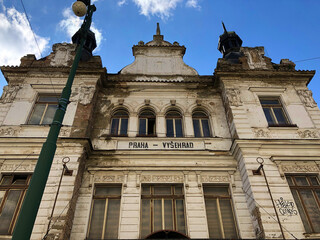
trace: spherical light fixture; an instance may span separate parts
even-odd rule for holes
[[[75,15],[79,17],[81,17],[85,15],[87,11],[87,6],[81,1],[77,1],[72,5],[72,9]]]

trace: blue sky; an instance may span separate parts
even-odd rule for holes
[[[320,0],[267,0],[263,1],[251,0],[94,0],[97,9],[93,17],[93,30],[96,34],[98,47],[93,54],[101,56],[103,64],[109,73],[116,73],[134,60],[131,47],[141,40],[147,42],[151,40],[156,28],[156,22],[159,22],[164,39],[170,42],[176,41],[187,48],[184,59],[187,64],[193,67],[202,75],[211,75],[214,71],[217,60],[221,55],[217,48],[219,36],[223,31],[220,21],[224,21],[228,31],[235,31],[243,39],[243,46],[265,46],[265,56],[271,57],[274,63],[279,63],[282,58],[288,58],[296,63],[296,69],[318,71],[309,85],[309,87],[313,92],[315,100],[320,103],[319,81],[320,75],[320,26],[319,22]],[[65,0],[44,1],[38,0],[23,0],[24,4],[37,39],[42,57],[50,53],[52,44],[59,42],[70,42],[70,36],[77,30],[82,19],[75,17],[71,11],[73,1]],[[40,54],[28,25],[20,0],[0,0],[0,65],[18,65],[22,56],[33,53],[39,58]],[[0,90],[7,83],[1,74],[0,79]],[[310,61],[300,61],[311,58],[318,58]]]

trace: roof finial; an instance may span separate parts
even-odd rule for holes
[[[222,22],[223,28],[225,33],[227,33],[227,31],[223,21]]]
[[[158,22],[157,24],[156,35],[160,35],[160,27]]]

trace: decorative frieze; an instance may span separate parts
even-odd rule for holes
[[[13,171],[18,172],[22,172],[20,171],[27,172],[33,172],[35,167],[35,164],[21,164],[21,162],[20,163],[12,164],[6,164],[4,163],[1,167],[0,171],[3,172],[7,172],[5,171],[11,172]],[[24,160],[20,160],[22,161]]]
[[[320,170],[318,166],[314,164],[305,164],[303,165],[293,164],[291,165],[281,165],[282,171],[286,173],[297,173],[304,172],[302,173],[313,172],[317,172],[317,174]]]
[[[59,135],[59,137],[69,137],[71,132],[71,129],[69,128],[61,128]]]
[[[185,178],[181,175],[142,175],[141,178],[141,182],[153,182],[168,183],[172,183],[170,182],[177,183],[182,183],[184,179]]]
[[[240,93],[239,89],[234,88],[232,89],[226,89],[226,93],[225,93],[230,106],[241,106],[242,104],[241,98],[240,97]]]
[[[124,176],[122,175],[95,175],[94,178],[94,182],[97,183],[112,183],[116,182],[118,183],[122,183],[124,179]]]
[[[255,137],[262,138],[266,138],[270,136],[270,134],[269,130],[265,129],[255,129],[253,130]]]
[[[201,181],[204,182],[216,183],[214,182],[222,183],[220,182],[229,183],[230,181],[230,180],[229,176],[214,176],[205,175],[201,176]]]
[[[305,105],[305,106],[310,107],[312,108],[317,106],[317,105],[315,101],[312,96],[312,92],[309,90],[297,90],[297,92],[301,100]]]
[[[17,133],[17,129],[15,129],[11,127],[7,128],[1,128],[0,131],[0,136],[13,136]]]
[[[80,103],[83,105],[87,105],[90,103],[91,103],[93,96],[94,96],[95,88],[94,86],[90,86],[82,85],[77,88],[76,89],[71,96],[70,101],[78,101],[79,99],[79,103]]]
[[[319,138],[319,132],[316,130],[304,130],[302,131],[298,131],[298,135],[302,138]]]
[[[11,86],[7,85],[8,86],[4,86],[3,91],[3,93],[1,97],[0,103],[9,103],[13,102],[14,98],[15,98],[17,93],[20,88],[20,86],[19,85],[15,85]]]

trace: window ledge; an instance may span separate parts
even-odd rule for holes
[[[281,127],[288,128],[297,128],[297,125],[295,124],[269,124],[268,127],[273,127],[277,128]]]
[[[320,233],[303,233],[303,235],[307,238],[313,239],[314,238],[319,239],[320,237]]]
[[[0,239],[3,240],[8,239],[12,239],[12,235],[0,235]]]
[[[141,135],[137,134],[136,137],[157,137],[157,135],[155,134],[150,135],[152,134],[149,135]]]

